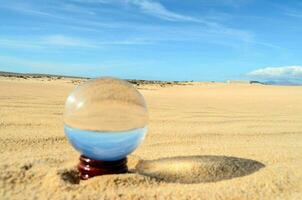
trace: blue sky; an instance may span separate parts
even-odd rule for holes
[[[9,0],[0,0],[0,71],[28,72],[72,75],[93,77],[102,76],[116,76],[121,78],[173,80],[220,81],[231,79],[275,80],[302,81],[302,2],[298,0],[281,0],[277,1],[261,0],[192,0],[188,1],[172,0],[56,0],[49,1],[43,0]]]

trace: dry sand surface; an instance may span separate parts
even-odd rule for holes
[[[237,84],[209,83],[196,83],[189,85],[170,85],[166,87],[144,85],[139,87],[146,100],[149,109],[150,119],[148,135],[143,143],[129,158],[129,168],[131,172],[127,174],[96,177],[86,181],[80,181],[75,168],[79,155],[69,144],[63,132],[62,113],[65,99],[75,86],[72,79],[64,78],[57,80],[42,78],[38,79],[6,78],[1,77],[0,85],[0,199],[196,199],[302,199],[302,87],[290,87]]]

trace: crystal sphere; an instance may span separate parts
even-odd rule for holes
[[[114,161],[124,158],[129,154],[134,151],[144,138],[147,130],[148,116],[146,104],[142,95],[129,83],[119,79],[108,77],[94,79],[86,82],[78,86],[68,97],[65,104],[64,117],[64,129],[69,141],[75,149],[85,156],[92,159],[106,161]]]

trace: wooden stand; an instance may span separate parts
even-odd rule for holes
[[[124,158],[120,160],[114,161],[104,161],[94,160],[84,156],[85,155],[81,155],[79,161],[80,159],[80,163],[78,165],[78,169],[80,173],[80,176],[82,180],[86,180],[92,177],[101,175],[112,174],[118,174],[125,173],[128,171],[127,164],[127,158]]]

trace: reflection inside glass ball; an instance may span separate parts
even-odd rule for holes
[[[71,144],[77,150],[83,155],[95,160],[112,161],[122,159],[135,150],[144,138],[146,133],[148,118],[147,110],[145,102],[141,94],[129,83],[125,81],[113,78],[102,78],[89,81],[77,87],[69,96],[66,101],[64,114],[65,132]]]

